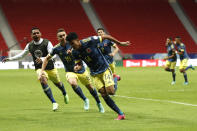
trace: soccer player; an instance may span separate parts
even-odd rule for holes
[[[24,50],[19,54],[13,57],[3,59],[3,62],[9,61],[18,60],[24,57],[28,54],[30,53],[32,56],[35,67],[36,72],[39,77],[42,65],[42,57],[46,57],[48,53],[52,51],[53,46],[51,42],[49,40],[41,38],[41,33],[39,28],[35,27],[34,26],[31,30],[31,36],[33,40],[27,44]],[[63,84],[60,80],[57,70],[54,66],[53,60],[50,60],[47,65],[45,70],[42,75],[43,75],[41,80],[40,78],[40,83],[42,87],[44,92],[51,102],[52,102],[53,106],[53,111],[56,111],[58,108],[58,104],[55,100],[52,93],[51,89],[48,84],[48,79],[50,79],[61,91],[64,97],[64,100],[66,104],[68,103],[69,99]]]
[[[176,54],[176,50],[173,43],[172,38],[168,37],[166,40],[167,54],[169,55],[163,59],[166,60],[165,71],[172,72],[173,82],[172,80],[171,84],[174,85],[176,80],[175,79],[176,76],[175,69],[177,57]]]
[[[49,60],[56,54],[59,56],[64,65],[66,73],[66,77],[68,82],[72,87],[75,92],[84,102],[84,109],[87,110],[89,109],[89,100],[86,98],[81,89],[77,83],[77,80],[80,80],[81,83],[86,86],[92,96],[93,96],[97,103],[98,108],[101,113],[104,113],[104,109],[101,103],[96,90],[91,84],[91,81],[89,73],[84,67],[84,66],[79,70],[76,72],[74,72],[75,60],[71,54],[71,48],[70,44],[66,41],[66,33],[64,29],[58,29],[57,33],[57,37],[59,42],[60,43],[55,46],[50,54],[48,54],[44,61],[42,66],[42,70],[40,76],[42,76],[42,74]]]
[[[114,55],[119,51],[119,49],[117,45],[111,41],[107,39],[105,39],[102,41],[103,42],[99,44],[99,47],[105,58],[109,64],[111,71],[112,71],[115,85],[114,84],[115,90],[116,91],[117,89],[117,81],[121,80],[120,79],[120,76],[115,74],[115,63],[113,59]],[[100,36],[104,35],[106,34],[103,28],[98,28],[97,31],[97,35]],[[115,48],[114,49],[114,50],[112,53],[111,47]]]
[[[189,57],[187,53],[186,48],[184,44],[183,42],[182,44],[181,37],[177,36],[175,39],[175,43],[177,47],[178,52],[177,50],[177,52],[180,57],[180,64],[179,69],[181,73],[183,73],[184,78],[185,80],[184,84],[187,85],[188,85],[188,80],[186,71],[191,68],[192,69],[194,70],[195,68],[191,65],[187,66],[188,61]]]
[[[79,60],[74,68],[76,72],[82,68],[82,64],[81,60],[83,60],[87,65],[90,69],[91,75],[93,79],[95,85],[98,90],[101,94],[107,105],[118,114],[118,118],[115,120],[120,120],[125,119],[125,115],[124,114],[110,97],[109,95],[114,95],[115,91],[114,86],[113,76],[108,64],[108,63],[101,52],[97,45],[103,41],[101,40],[108,39],[118,44],[123,45],[129,45],[130,43],[129,41],[125,42],[121,42],[112,37],[108,35],[98,36],[94,36],[81,40],[79,40],[77,34],[74,32],[72,32],[67,35],[66,39],[70,44],[73,48],[72,54],[75,58]]]

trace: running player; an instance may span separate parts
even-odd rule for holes
[[[175,77],[176,77],[175,68],[177,59],[176,52],[172,39],[173,38],[168,37],[166,40],[167,54],[169,55],[163,59],[166,60],[165,71],[172,72],[172,76],[173,80],[171,83],[173,85],[174,85],[176,80]]]
[[[77,59],[79,59],[74,69],[76,71],[80,70],[83,66],[81,60],[82,60],[87,64],[90,69],[91,75],[93,79],[95,85],[98,90],[101,94],[107,105],[118,114],[118,118],[115,120],[120,120],[125,119],[125,115],[124,114],[110,97],[109,95],[114,95],[115,91],[114,86],[113,76],[109,67],[108,63],[101,52],[97,45],[103,41],[101,40],[108,39],[118,44],[123,45],[129,45],[130,43],[129,41],[125,42],[120,42],[114,38],[108,35],[98,36],[94,36],[81,40],[79,40],[77,34],[73,32],[70,32],[66,38],[66,39],[70,44],[73,48],[72,55]]]
[[[83,66],[80,71],[74,72],[75,61],[73,57],[70,52],[71,51],[71,47],[69,43],[65,41],[66,35],[66,33],[64,29],[58,29],[57,33],[57,37],[59,42],[60,43],[55,46],[50,54],[48,54],[44,61],[42,66],[42,70],[40,76],[42,76],[42,74],[48,62],[52,57],[53,56],[56,54],[59,56],[64,65],[66,73],[66,77],[68,82],[72,87],[75,92],[84,102],[84,109],[87,110],[89,109],[89,100],[86,98],[81,89],[77,83],[77,82],[79,79],[81,83],[86,86],[92,96],[93,96],[97,103],[98,108],[101,113],[104,113],[104,109],[101,103],[96,90],[91,84],[91,81],[89,73]]]
[[[108,62],[111,70],[112,71],[115,85],[114,84],[115,90],[116,91],[117,89],[117,81],[121,80],[120,79],[120,76],[115,74],[115,63],[113,59],[113,58],[115,55],[119,50],[118,46],[114,43],[107,39],[105,39],[102,41],[103,42],[99,44],[99,46],[105,58]],[[106,34],[103,28],[98,28],[97,31],[98,36],[101,36]],[[113,53],[111,47],[113,47],[114,48]]]
[[[187,53],[186,48],[184,44],[185,43],[182,43],[181,39],[178,35],[175,39],[175,43],[177,47],[178,52],[177,50],[177,52],[180,58],[180,64],[179,69],[181,73],[183,73],[184,78],[185,80],[184,84],[187,85],[188,85],[188,80],[186,71],[191,68],[192,69],[194,70],[195,68],[191,65],[187,66],[189,65],[187,65],[189,57]]]
[[[39,28],[35,27],[34,26],[31,30],[31,36],[33,40],[29,43],[28,43],[23,51],[19,54],[13,57],[3,59],[3,62],[9,61],[18,60],[24,57],[28,54],[30,53],[32,56],[35,67],[36,72],[39,77],[42,65],[42,59],[40,58],[46,57],[48,53],[52,51],[53,46],[51,42],[49,40],[41,38],[41,33]],[[57,69],[54,66],[53,60],[50,60],[47,65],[45,70],[44,70],[42,75],[42,79],[40,79],[41,87],[42,85],[43,90],[49,99],[53,104],[53,111],[56,111],[58,108],[58,102],[57,104],[53,96],[51,89],[48,85],[48,78],[60,89],[64,97],[64,100],[66,104],[68,103],[69,99],[63,84],[60,80]]]

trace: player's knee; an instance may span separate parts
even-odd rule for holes
[[[91,87],[93,86],[89,84],[90,85],[86,85],[86,88],[90,91],[91,91],[95,88]]]
[[[107,93],[110,95],[114,95],[115,93],[115,91],[114,86],[110,86],[106,88]]]
[[[41,83],[47,84],[47,78],[44,76],[42,76],[40,80]]]
[[[71,79],[68,81],[71,86],[77,86],[77,81],[75,79]]]
[[[180,69],[180,71],[179,69],[180,73],[184,73],[184,69]]]

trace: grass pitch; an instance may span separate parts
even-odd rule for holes
[[[100,98],[105,108],[106,112],[103,114],[99,113],[95,102],[85,87],[81,86],[84,93],[90,100],[90,111],[83,111],[83,101],[78,97],[67,83],[65,77],[65,73],[63,69],[60,69],[59,72],[61,79],[65,85],[68,94],[70,98],[69,104],[64,104],[61,92],[50,82],[49,84],[53,92],[54,97],[59,104],[60,108],[57,112],[52,112],[52,105],[44,94],[40,85],[36,78],[36,74],[34,70],[0,70],[0,131],[136,131],[188,131],[197,131],[197,70],[193,71],[189,70],[188,72],[189,85],[184,87],[183,82],[184,80],[182,74],[177,71],[177,78],[176,85],[171,86],[171,73],[166,72],[161,68],[128,68],[118,67],[116,72],[121,75],[122,79],[119,83],[119,87],[115,97],[111,97],[116,101],[117,104],[126,115],[126,120],[120,121],[116,121],[114,120],[117,116],[104,102],[102,98]]]

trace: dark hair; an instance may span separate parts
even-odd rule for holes
[[[32,27],[31,32],[30,32],[31,34],[33,30],[39,30],[39,31],[41,30],[37,27]]]
[[[172,41],[172,37],[168,37],[166,38]]]
[[[105,31],[104,28],[99,28],[98,27],[97,32],[100,30]]]
[[[78,35],[74,32],[71,32],[67,35],[66,40],[66,41],[71,42],[73,40],[74,40],[78,39]]]
[[[57,31],[57,33],[61,32],[65,32],[66,31],[62,28],[59,28]]]
[[[175,37],[181,41],[181,37],[179,36],[177,36]]]

